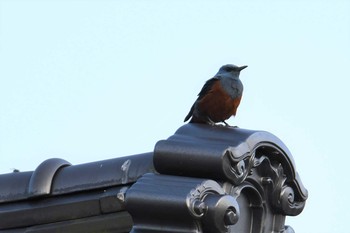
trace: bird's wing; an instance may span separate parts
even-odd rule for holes
[[[219,81],[218,77],[214,77],[210,79],[206,81],[206,82],[202,88],[198,95],[198,99],[196,100],[199,100],[203,98],[211,89],[216,82]]]
[[[193,114],[195,107],[196,102],[204,97],[211,89],[215,82],[219,81],[218,77],[214,77],[210,79],[206,81],[206,82],[202,88],[198,95],[198,97],[196,101],[192,106],[189,112],[185,118],[184,121],[185,122],[190,119]]]

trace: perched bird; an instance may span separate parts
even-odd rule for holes
[[[243,89],[243,85],[239,78],[240,72],[248,66],[238,66],[229,64],[221,67],[215,76],[206,82],[198,95],[197,99],[192,106],[187,116],[185,117],[184,122],[188,121],[191,117],[190,123],[204,123],[213,125],[218,122],[222,122],[228,126],[228,125],[225,121],[233,115],[234,117],[242,97]]]

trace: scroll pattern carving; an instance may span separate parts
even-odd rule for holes
[[[297,179],[298,176],[292,172],[293,170],[292,164],[286,163],[285,155],[276,147],[272,145],[268,146],[264,145],[253,150],[252,153],[246,154],[236,159],[232,151],[228,150],[225,153],[230,164],[231,177],[231,181],[236,187],[246,181],[261,187],[255,187],[259,190],[266,190],[260,194],[265,196],[264,198],[268,199],[274,212],[281,214],[293,216],[298,215],[303,210],[307,196],[307,192]],[[269,147],[269,153],[264,153],[267,147]],[[271,148],[276,150],[271,154]]]

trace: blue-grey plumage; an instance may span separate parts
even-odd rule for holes
[[[215,76],[219,79],[222,86],[225,91],[229,94],[232,99],[237,98],[237,97],[242,95],[243,91],[243,85],[240,79],[239,80],[240,71],[246,68],[248,66],[241,66],[241,67],[234,65],[229,64],[221,67],[218,72]]]

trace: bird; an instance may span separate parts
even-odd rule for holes
[[[222,66],[212,79],[207,80],[198,95],[198,96],[184,120],[184,123],[190,119],[189,123],[202,123],[212,125],[217,125],[215,124],[221,122],[228,126],[230,125],[225,121],[232,116],[236,116],[237,109],[241,101],[243,90],[243,84],[239,78],[240,72],[249,66],[237,66],[232,64],[228,64]]]

